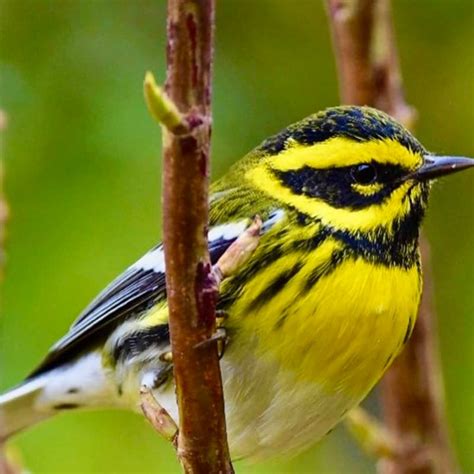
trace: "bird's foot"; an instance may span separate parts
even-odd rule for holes
[[[222,327],[217,327],[215,333],[209,338],[199,343],[194,347],[198,348],[203,347],[216,342],[217,346],[218,357],[220,360],[223,356],[227,345],[229,340],[226,329]]]

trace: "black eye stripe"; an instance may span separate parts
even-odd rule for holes
[[[336,207],[345,207],[356,210],[375,204],[380,204],[393,190],[399,186],[400,178],[408,172],[401,166],[371,162],[345,167],[335,167],[327,169],[317,169],[306,166],[300,169],[287,171],[273,170],[274,174],[284,186],[291,189],[293,193],[321,199]],[[382,184],[381,190],[369,195],[361,194],[354,188],[354,184],[368,185],[376,183]],[[355,179],[355,175],[359,172],[362,165],[367,166],[369,170],[373,170],[375,175],[373,180],[366,182],[362,179]],[[369,173],[365,178],[370,178]]]
[[[361,168],[367,171],[367,169],[373,170],[374,176],[373,182],[381,183],[381,184],[393,182],[397,182],[400,178],[407,174],[409,171],[398,165],[386,164],[381,164],[373,161],[371,162],[363,163],[349,167],[339,168],[348,170],[350,169],[351,175],[354,178],[356,174],[361,172]]]

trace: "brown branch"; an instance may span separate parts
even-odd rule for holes
[[[217,289],[209,259],[207,244],[208,192],[211,110],[211,84],[214,18],[214,0],[168,0],[168,31],[166,96],[184,118],[185,130],[167,125],[163,132],[163,224],[171,346],[179,412],[178,454],[185,472],[200,473],[231,473],[232,469],[227,446],[223,394],[216,343],[198,345],[212,337],[216,329],[215,308]]]
[[[391,0],[374,0],[374,20],[372,28],[373,33],[371,54],[372,58],[373,80],[375,93],[374,101],[369,104],[387,112],[411,130],[414,126],[417,116],[416,110],[405,102],[402,78],[397,49],[391,9]]]
[[[411,129],[416,116],[415,110],[405,102],[391,14],[390,0],[326,0],[330,20],[339,75],[341,101],[346,104],[365,105],[371,105],[388,112]]]
[[[400,448],[399,454],[381,462],[380,471],[386,474],[402,474],[444,472],[457,472],[456,465],[450,445],[443,401],[443,385],[438,353],[434,311],[432,301],[432,281],[427,240],[423,238],[424,293],[418,321],[415,326],[411,340],[402,354],[395,362],[382,381],[382,401],[387,427]],[[405,101],[392,21],[390,0],[327,0],[341,85],[341,98],[344,103],[375,106],[387,112],[409,127],[413,127],[416,114],[413,108],[407,105]]]
[[[340,95],[343,103],[352,104],[370,104],[375,102],[375,93],[373,85],[373,77],[374,73],[371,63],[371,26],[373,22],[373,0],[326,0],[332,33],[339,78]]]

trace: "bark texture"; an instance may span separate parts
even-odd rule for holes
[[[167,28],[167,78],[164,91],[183,116],[185,127],[163,130],[163,225],[171,342],[180,420],[177,446],[178,455],[186,473],[232,473],[227,446],[222,386],[216,344],[201,344],[213,336],[215,329],[215,308],[217,289],[209,259],[207,237],[208,209],[208,183],[210,167],[211,101],[211,83],[213,50],[214,0],[169,0]]]

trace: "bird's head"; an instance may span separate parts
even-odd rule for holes
[[[253,154],[253,165],[247,168],[246,176],[256,186],[287,206],[334,229],[349,232],[380,233],[395,236],[402,227],[409,226],[416,234],[425,210],[431,182],[434,178],[473,166],[474,160],[458,157],[435,156],[431,154],[401,125],[385,113],[368,107],[343,106],[331,108],[302,120],[263,142]]]

